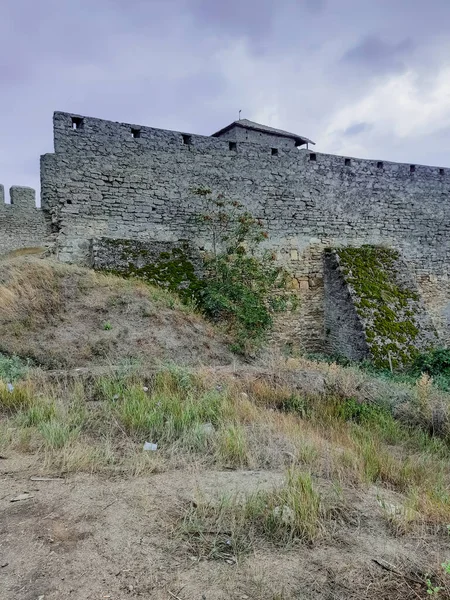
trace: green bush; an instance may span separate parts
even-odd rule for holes
[[[337,416],[346,421],[353,421],[359,423],[366,423],[377,422],[385,415],[385,411],[377,405],[374,405],[363,402],[359,402],[352,397],[341,402],[337,406]]]
[[[0,379],[2,379],[9,382],[24,378],[28,371],[29,367],[29,363],[16,356],[7,356],[0,353]]]
[[[418,374],[424,372],[434,377],[439,375],[450,376],[450,348],[439,348],[419,355],[415,361],[412,369]]]
[[[261,250],[261,245],[268,237],[261,221],[243,209],[241,203],[228,201],[221,196],[214,200],[209,189],[201,189],[193,191],[204,199],[205,212],[197,218],[206,230],[211,243],[211,252],[205,256],[205,268],[204,287],[198,291],[198,305],[212,320],[225,323],[234,340],[233,350],[244,353],[251,352],[261,344],[272,326],[274,313],[286,310],[289,305],[295,306],[295,298],[287,289],[288,275],[286,271],[276,264],[276,257],[273,252]]]

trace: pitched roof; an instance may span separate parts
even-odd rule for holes
[[[279,129],[274,128],[245,119],[241,119],[233,122],[224,128],[213,134],[212,137],[218,137],[230,129],[236,126],[273,135],[295,139],[300,144],[310,143],[311,144],[315,144],[313,141],[305,137]]]

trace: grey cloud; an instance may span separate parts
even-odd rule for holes
[[[306,9],[312,14],[316,15],[319,14],[325,9],[326,5],[326,0],[305,0]]]
[[[364,38],[344,54],[341,60],[342,63],[378,73],[401,71],[406,68],[406,60],[411,54],[415,48],[414,43],[409,37],[397,43],[392,43],[384,41],[379,37],[375,35],[369,35]]]
[[[373,124],[372,123],[364,122],[359,122],[361,123],[356,123],[351,125],[344,130],[343,134],[346,136],[355,136],[360,134],[361,133],[366,132],[372,129],[373,128]]]
[[[194,13],[199,20],[206,24],[211,25],[231,35],[245,35],[256,40],[260,39],[267,35],[271,32],[273,25],[273,17],[277,10],[275,3],[271,0],[259,0],[255,11],[255,5],[251,2],[239,0],[216,1],[206,0],[198,0],[194,3],[195,7]]]

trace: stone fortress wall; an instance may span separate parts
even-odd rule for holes
[[[298,148],[275,136],[268,137],[265,144],[258,140],[239,141],[238,136],[210,137],[113,122],[63,113],[54,113],[55,153],[41,156],[42,206],[51,219],[53,230],[57,232],[56,249],[60,260],[92,264],[92,241],[99,238],[115,238],[177,242],[188,239],[199,248],[208,244],[194,217],[202,209],[192,189],[202,186],[242,202],[267,224],[270,245],[293,275],[292,285],[302,298],[300,313],[283,318],[280,336],[288,343],[315,350],[324,349],[324,319],[323,252],[326,247],[371,244],[392,246],[400,251],[418,284],[426,304],[443,339],[449,341],[450,297],[450,169],[335,156]]]
[[[44,211],[36,207],[36,193],[33,188],[14,186],[10,188],[10,204],[5,204],[5,197],[4,186],[0,184],[0,255],[22,248],[40,247],[45,245],[49,235],[49,223],[46,218]]]

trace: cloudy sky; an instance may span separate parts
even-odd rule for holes
[[[237,118],[241,108],[243,117],[301,134],[316,141],[318,151],[378,159],[450,166],[450,0],[240,0],[0,0],[0,183],[39,186],[39,155],[52,151],[52,111],[59,110],[102,118],[209,135]]]

